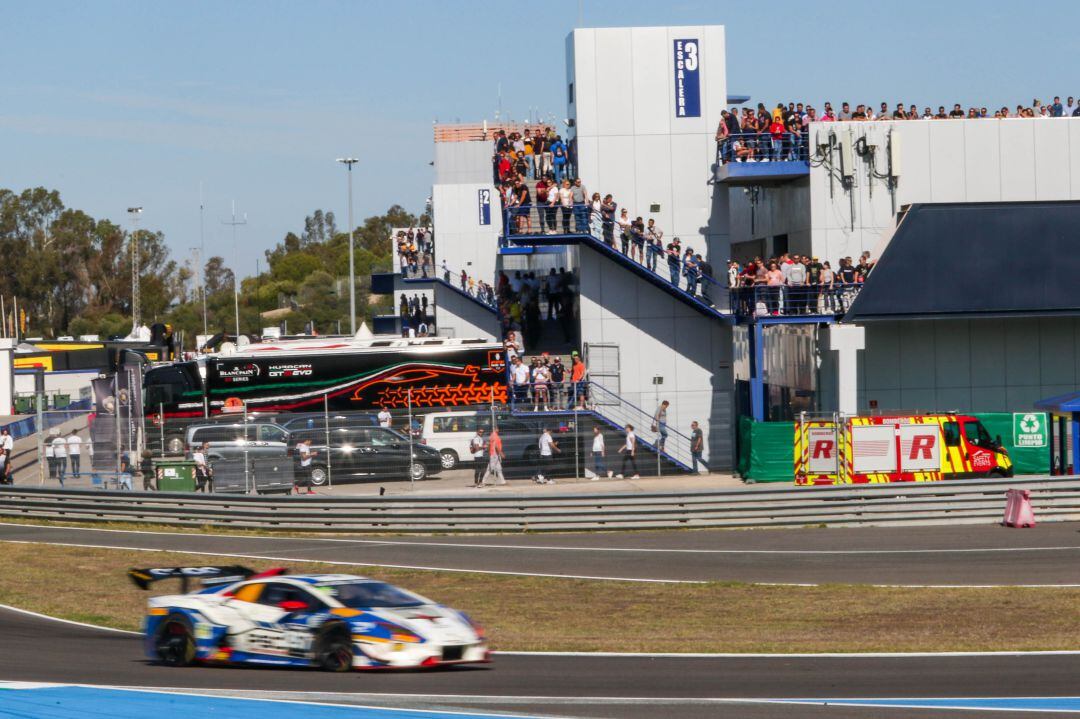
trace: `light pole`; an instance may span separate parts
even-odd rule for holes
[[[233,199],[231,220],[223,220],[222,224],[228,225],[232,227],[233,241],[233,256],[238,258],[237,227],[247,224],[246,212],[241,220],[237,220],[236,213],[236,203]],[[234,303],[236,334],[236,342],[239,343],[240,331],[239,304],[239,290],[238,269],[234,269]],[[237,268],[239,267],[239,263],[237,259]]]
[[[132,306],[133,324],[132,335],[136,334],[139,328],[140,302],[140,289],[138,247],[137,232],[139,215],[143,211],[143,207],[130,207],[126,209],[132,221],[131,249],[132,261]]]
[[[352,192],[352,168],[359,160],[354,158],[338,158],[336,161],[347,166],[348,170],[348,209],[347,213],[349,229],[349,287],[350,309],[350,331],[352,336],[356,336],[356,308],[354,262],[354,245],[353,234],[354,230]]]

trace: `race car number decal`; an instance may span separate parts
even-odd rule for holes
[[[256,653],[295,656],[303,656],[309,651],[312,641],[311,635],[305,632],[289,630],[285,631],[278,631],[262,629],[256,629],[247,633],[246,642],[248,650]]]

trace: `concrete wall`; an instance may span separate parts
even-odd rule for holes
[[[865,137],[876,149],[873,154],[878,172],[886,175],[888,166],[886,151],[890,131],[898,141],[899,179],[896,186],[895,207],[918,202],[964,202],[1080,199],[1080,118],[1032,119],[816,123],[811,126],[811,143],[825,142],[829,132],[852,133],[853,138]],[[833,195],[830,199],[828,163],[810,169],[810,180],[813,253],[830,260],[849,255],[855,257],[865,249],[873,252],[884,231],[894,225],[893,200],[885,179],[869,177],[869,160],[856,156],[854,188],[847,190],[834,181]]]
[[[433,187],[432,204],[435,238],[436,269],[439,270],[444,259],[453,273],[459,273],[463,270],[472,276],[490,283],[494,283],[498,245],[498,239],[502,223],[499,201],[491,183],[438,184]],[[480,225],[479,191],[491,192],[490,225]]]
[[[1019,411],[1030,409],[1035,400],[1074,391],[1080,386],[1080,318],[1055,319],[953,320],[866,323],[866,347],[858,361],[859,386],[858,399],[860,411],[870,410],[870,400],[877,400],[877,409],[988,411]],[[823,350],[820,380],[822,410],[835,410],[835,358]]]
[[[437,284],[434,289],[436,300],[436,323],[439,336],[463,338],[485,338],[494,340],[499,338],[499,325],[496,316],[453,290]]]
[[[620,360],[620,396],[650,414],[655,410],[656,394],[651,381],[654,374],[665,377],[659,397],[670,401],[669,422],[674,429],[688,435],[691,421],[698,420],[705,434],[706,461],[712,469],[730,469],[732,463],[733,425],[732,331],[729,325],[704,316],[651,284],[589,249],[582,248],[580,255],[581,279],[580,312],[583,343],[612,343],[618,345]]]
[[[580,174],[588,191],[610,194],[635,217],[654,218],[669,238],[675,234],[697,249],[708,243],[707,256],[714,262],[728,258],[727,191],[714,193],[710,180],[715,149],[714,137],[726,99],[725,29],[721,26],[679,27],[579,29],[567,36],[567,85],[573,84],[573,101],[568,104],[568,116],[575,120]],[[700,117],[677,117],[674,42],[693,38],[699,43]],[[656,212],[649,210],[652,204],[660,205]]]
[[[777,235],[787,235],[789,252],[804,254],[811,254],[810,186],[808,180],[800,180],[777,186],[763,186],[758,188],[755,196],[750,188],[730,188],[730,237],[732,244],[755,240],[764,240],[765,254],[772,255],[775,251],[773,241]]]
[[[489,183],[493,180],[492,160],[494,153],[494,141],[466,141],[464,142],[434,142],[434,154],[435,184]]]

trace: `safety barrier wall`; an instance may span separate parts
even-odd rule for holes
[[[202,527],[329,532],[496,532],[828,525],[988,524],[1002,520],[1008,488],[1029,489],[1037,522],[1080,519],[1080,476],[993,480],[969,480],[929,483],[803,488],[768,486],[696,492],[536,495],[495,494],[476,497],[364,497],[360,498],[292,497],[272,500],[258,497],[59,490],[14,487],[0,489],[0,517],[104,522],[113,521]]]

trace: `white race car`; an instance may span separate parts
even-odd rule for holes
[[[166,665],[183,666],[199,662],[210,663],[314,667],[337,672],[359,669],[435,667],[440,665],[489,662],[490,657],[482,628],[463,613],[384,582],[345,574],[289,575],[283,568],[260,573],[241,567],[172,567],[129,570],[129,577],[144,590],[160,579],[181,578],[184,594],[151,597],[145,624],[145,648],[149,657]],[[205,588],[186,594],[189,579],[202,579]]]

